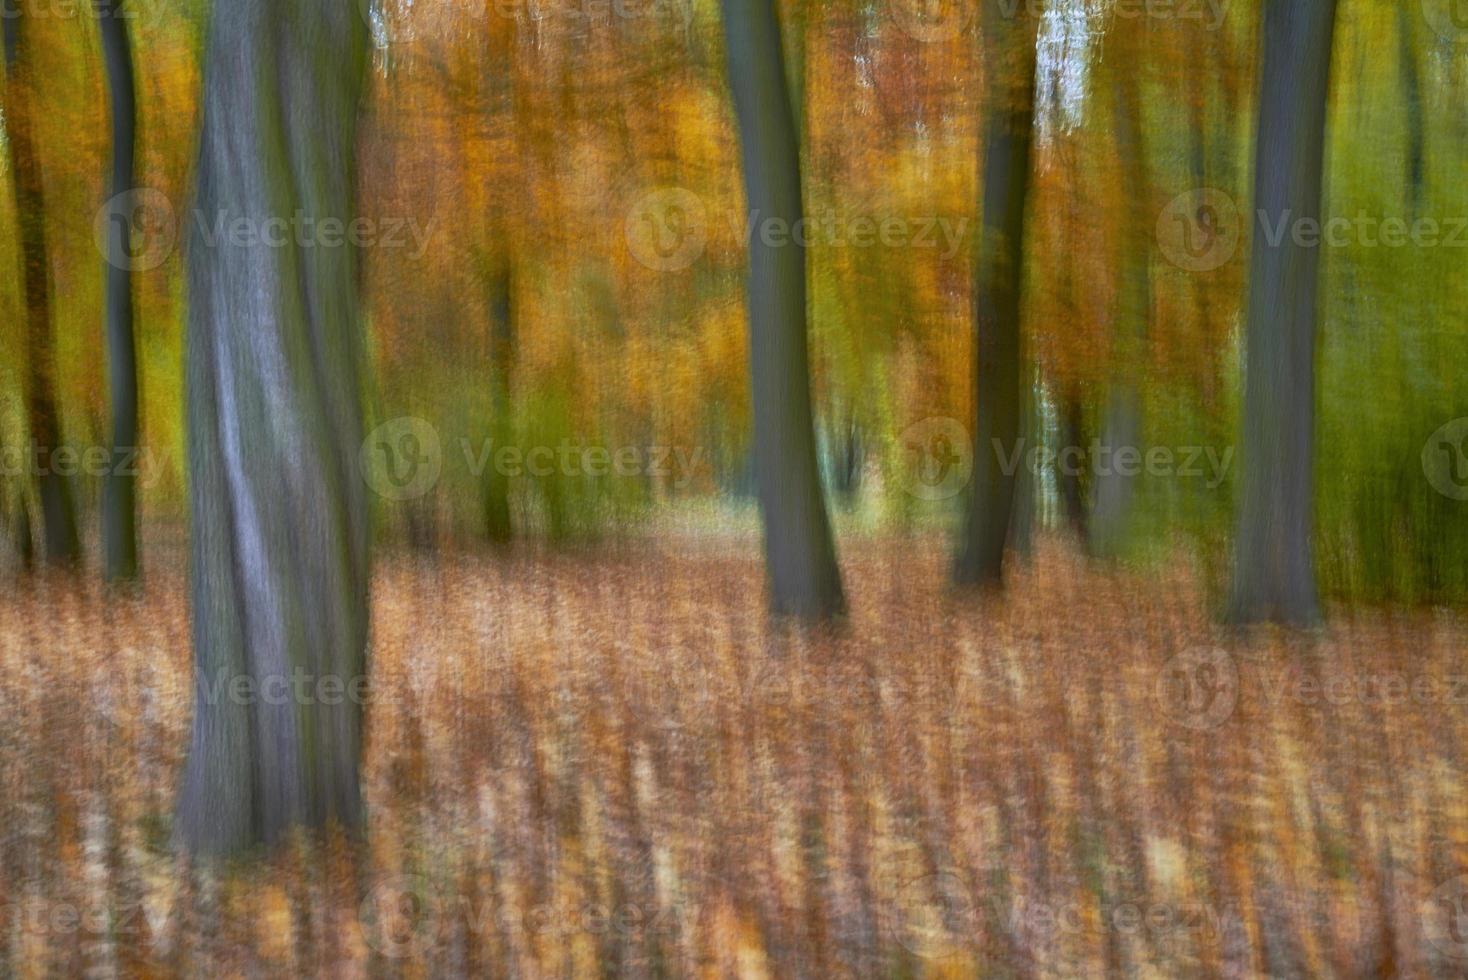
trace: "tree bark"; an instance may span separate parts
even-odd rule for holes
[[[21,298],[26,314],[28,355],[27,409],[33,454],[40,468],[36,475],[43,522],[44,557],[49,563],[72,566],[80,559],[80,542],[71,487],[67,479],[55,471],[54,458],[60,435],[54,388],[55,359],[50,290],[51,282],[46,238],[44,185],[33,133],[35,82],[29,56],[22,2],[4,0],[3,29],[7,83],[5,117],[12,169],[15,179],[16,210],[20,236]]]
[[[781,221],[788,230],[803,216],[798,134],[793,115],[774,0],[722,0],[729,78],[739,129],[748,209],[757,226],[749,244],[748,303],[756,475],[764,525],[764,545],[772,611],[814,619],[829,618],[844,611],[844,598],[818,468],[811,402],[807,344],[805,252],[793,235],[774,245],[760,234],[760,223]]]
[[[990,105],[982,134],[983,169],[982,236],[974,257],[974,465],[952,577],[956,586],[1002,587],[1004,558],[1014,496],[1015,472],[1002,465],[1016,449],[1020,426],[1021,370],[1021,310],[1025,215],[1030,179],[1030,161],[1034,114],[1035,24],[1020,5],[1018,16],[1004,10],[1003,0],[984,0],[982,24],[986,81],[990,89]]]
[[[1306,626],[1319,620],[1319,606],[1311,551],[1315,393],[1314,367],[1320,249],[1297,244],[1287,230],[1275,243],[1256,233],[1251,260],[1247,314],[1241,479],[1231,614],[1237,622],[1270,621]],[[1320,219],[1327,98],[1335,13],[1335,0],[1265,0],[1263,65],[1255,167],[1254,207],[1272,223]]]
[[[238,0],[212,8],[195,199],[200,219],[191,222],[187,256],[190,303],[186,360],[192,536],[191,586],[197,705],[176,822],[180,842],[195,853],[224,854],[279,839],[291,826],[360,825],[363,811],[358,782],[368,617],[368,506],[357,460],[363,437],[363,344],[358,315],[356,250],[346,241],[309,231],[328,218],[348,224],[353,218],[356,120],[365,63],[365,25],[354,6],[327,0]],[[299,214],[303,219],[279,246],[208,233],[216,218],[243,220],[263,232]]]
[[[130,216],[122,212],[127,192],[133,190],[136,118],[133,67],[126,23],[121,16],[121,0],[98,0],[98,18],[111,102],[112,164],[108,197],[117,209],[107,218],[106,327],[112,419],[112,461],[104,480],[101,515],[104,577],[111,582],[135,579],[138,569],[135,478],[128,463],[138,446],[138,393],[130,273],[126,257],[129,247]]]

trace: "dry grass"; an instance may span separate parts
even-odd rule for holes
[[[958,601],[944,594],[939,542],[901,539],[846,547],[851,623],[836,636],[771,633],[762,611],[759,568],[745,546],[669,541],[573,555],[380,560],[374,595],[373,703],[364,778],[372,819],[365,844],[312,841],[223,870],[194,869],[167,849],[169,809],[189,721],[187,608],[178,556],[154,553],[145,595],[119,600],[60,579],[21,584],[0,601],[0,975],[372,975],[813,977],[906,976],[1463,975],[1468,959],[1442,903],[1468,868],[1468,791],[1463,754],[1468,691],[1464,622],[1450,614],[1334,614],[1330,628],[1312,637],[1232,636],[1212,625],[1193,579],[1097,573],[1051,542],[1015,578],[1006,601]],[[1177,700],[1180,680],[1212,680],[1223,708]],[[1334,681],[1330,697],[1290,683],[1303,677]],[[1419,683],[1418,696],[1399,697],[1388,675]],[[1236,705],[1227,709],[1229,669],[1238,670]]]

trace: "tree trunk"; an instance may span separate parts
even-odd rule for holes
[[[765,552],[773,612],[820,619],[843,612],[844,598],[818,468],[811,403],[806,330],[805,249],[790,236],[773,244],[761,235],[762,223],[780,221],[789,230],[803,214],[798,135],[793,118],[774,0],[723,0],[729,78],[740,134],[748,209],[757,226],[749,244],[748,303],[756,475],[764,525]]]
[[[177,835],[189,850],[220,855],[279,838],[293,825],[360,824],[363,814],[358,781],[368,616],[368,507],[357,460],[363,437],[363,347],[356,294],[357,255],[350,243],[310,231],[326,219],[352,222],[357,108],[363,83],[365,25],[354,6],[327,0],[238,0],[212,8],[195,201],[201,220],[191,222],[188,261],[190,303],[187,363],[196,711],[179,803]],[[243,219],[262,233],[297,214],[309,219],[271,245],[207,233],[217,218]]]
[[[138,446],[138,398],[130,272],[128,262],[130,215],[126,214],[126,192],[134,190],[135,100],[132,60],[126,22],[121,16],[121,0],[98,0],[98,18],[111,101],[112,141],[112,167],[108,197],[115,209],[107,226],[106,327],[112,419],[112,464],[108,469],[103,488],[101,520],[103,545],[104,576],[109,582],[135,579],[138,569],[135,479],[128,463]]]
[[[1098,559],[1114,559],[1119,557],[1127,542],[1137,475],[1133,472],[1122,472],[1117,463],[1117,450],[1141,453],[1142,409],[1135,379],[1115,379],[1109,387],[1103,422],[1103,434],[1099,442],[1100,456],[1093,463],[1093,494],[1086,541],[1089,553]]]
[[[27,411],[34,458],[41,469],[36,474],[43,521],[44,557],[51,564],[74,565],[81,555],[74,502],[68,480],[56,471],[53,457],[59,442],[59,423],[54,394],[54,344],[52,335],[49,258],[46,241],[44,185],[34,142],[33,122],[35,87],[25,35],[23,4],[6,1],[2,14],[7,82],[5,116],[15,188],[17,220],[20,234],[21,298],[27,320],[28,366]]]
[[[494,447],[510,445],[514,438],[511,398],[515,356],[514,324],[512,302],[512,281],[508,261],[488,272],[490,330],[492,438]],[[486,470],[484,493],[486,538],[494,545],[504,545],[510,542],[514,534],[509,502],[509,478],[491,463]]]
[[[1020,395],[1024,409],[1020,425],[1023,451],[1018,457],[1007,548],[1026,561],[1032,556],[1038,490],[1032,450],[1043,444],[1043,429],[1038,393],[1033,380],[1028,380],[1022,385]],[[1025,377],[1034,379],[1032,371],[1025,371]]]
[[[1063,397],[1059,418],[1059,454],[1056,464],[1057,489],[1063,513],[1083,549],[1090,550],[1086,499],[1089,481],[1085,477],[1088,450],[1083,405],[1078,395]]]
[[[1300,246],[1287,231],[1275,244],[1256,233],[1251,260],[1247,314],[1241,480],[1231,615],[1236,620],[1309,624],[1318,621],[1319,609],[1311,550],[1313,480],[1314,374],[1319,248]],[[1263,25],[1264,51],[1255,169],[1254,207],[1273,226],[1288,216],[1290,221],[1319,220],[1327,98],[1335,9],[1335,0],[1266,0]]]
[[[1116,258],[1118,308],[1114,317],[1109,381],[1101,437],[1102,456],[1094,473],[1094,490],[1087,542],[1090,553],[1099,559],[1119,558],[1128,540],[1138,475],[1134,472],[1122,472],[1115,462],[1118,449],[1142,454],[1142,403],[1140,391],[1151,309],[1150,257],[1152,233],[1145,220],[1150,199],[1137,72],[1138,46],[1132,33],[1144,28],[1130,23],[1114,27],[1113,36],[1121,44],[1111,59],[1111,94],[1121,199],[1126,201],[1126,220]]]
[[[1414,25],[1414,11],[1406,6],[1398,6],[1399,63],[1403,89],[1403,105],[1406,115],[1407,146],[1404,181],[1407,196],[1408,222],[1415,222],[1420,214],[1424,191],[1426,149],[1421,84],[1417,62]]]
[[[1015,471],[1002,464],[1016,451],[1020,425],[1021,369],[1020,335],[1025,213],[1030,177],[1035,57],[1035,24],[1022,8],[1017,16],[1005,14],[1003,0],[984,0],[982,29],[990,105],[982,134],[983,158],[982,238],[974,254],[974,466],[965,506],[962,535],[952,573],[955,585],[1000,588],[1014,494]]]

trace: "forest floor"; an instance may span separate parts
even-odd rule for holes
[[[380,557],[374,581],[372,671],[364,786],[371,816],[365,842],[308,840],[222,869],[193,866],[169,850],[169,815],[191,715],[187,607],[182,555],[154,549],[142,594],[116,599],[88,582],[43,577],[10,587],[0,607],[0,975],[262,975],[839,977],[844,976],[1464,976],[1468,959],[1468,625],[1455,613],[1332,610],[1328,627],[1310,634],[1230,633],[1211,619],[1198,581],[1182,566],[1164,576],[1095,569],[1052,540],[1014,574],[1004,600],[953,597],[944,588],[941,542],[917,538],[848,543],[842,555],[852,613],[843,630],[811,636],[768,628],[759,565],[748,544],[668,540],[555,555]]]

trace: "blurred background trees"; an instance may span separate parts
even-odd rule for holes
[[[441,474],[419,497],[377,500],[376,536],[433,545],[526,539],[567,541],[670,530],[759,533],[745,273],[749,217],[719,3],[709,0],[613,4],[383,2],[360,6],[371,49],[359,133],[358,213],[400,234],[362,250],[361,297],[372,367],[367,426],[408,415],[437,432]],[[1198,17],[1139,17],[1134,8],[1058,0],[1019,5],[1001,30],[1034,30],[1032,150],[1020,286],[1013,410],[1024,449],[1082,447],[1087,463],[1071,474],[1050,462],[1014,481],[1036,528],[1083,530],[1093,552],[1144,565],[1184,547],[1227,603],[1244,435],[1247,270],[1262,238],[1252,192],[1265,20],[1249,6],[1202,7]],[[818,229],[806,250],[810,390],[817,465],[835,534],[963,532],[963,496],[922,493],[905,433],[927,418],[995,422],[975,401],[975,261],[984,254],[985,128],[1008,97],[982,53],[997,39],[976,3],[940,16],[909,0],[851,4],[806,0],[779,9],[800,152],[804,214],[846,232],[844,243]],[[1437,221],[1437,243],[1390,246],[1359,232],[1319,249],[1312,548],[1321,593],[1332,600],[1457,601],[1467,588],[1468,513],[1424,471],[1428,438],[1467,413],[1462,255],[1465,173],[1462,41],[1413,10],[1342,4],[1336,21],[1323,143],[1322,216]],[[92,16],[6,19],[21,44],[5,89],[7,178],[18,193],[0,195],[0,260],[20,271],[39,232],[47,276],[9,276],[0,285],[0,448],[113,446],[117,438],[104,336],[106,296],[93,220],[110,194],[110,108],[100,26]],[[174,213],[135,229],[133,246],[186,236],[192,216],[206,3],[141,4],[126,27],[135,51],[138,122],[135,185],[161,193]],[[185,513],[182,250],[175,244],[133,275],[139,416],[138,512],[146,534],[181,534]],[[64,559],[93,535],[103,479],[85,470],[67,479],[7,465],[0,490],[14,563],[32,542]],[[695,244],[680,269],[639,261],[647,232],[638,204],[664,188],[689,192]],[[561,446],[644,449],[632,472],[496,467],[495,450]],[[1126,441],[1176,451],[1173,468],[1101,474],[1095,452]],[[905,220],[910,236],[851,244],[857,221]],[[911,241],[929,217],[963,229],[929,248]],[[686,473],[649,464],[651,446],[698,456]],[[1207,261],[1172,257],[1186,230]],[[1211,449],[1221,474],[1201,456],[1183,473],[1187,447]],[[983,445],[968,489],[982,483]]]

